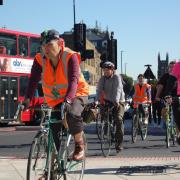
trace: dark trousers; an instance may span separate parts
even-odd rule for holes
[[[160,101],[156,101],[156,102],[152,104],[152,109],[153,115],[154,123],[158,123],[159,126],[161,122],[161,115],[162,105]]]
[[[114,106],[113,103],[107,100],[105,100],[105,104],[108,104],[108,106],[113,107],[114,107],[112,112],[113,118],[115,122],[116,126],[116,130],[115,135],[116,143],[120,145],[121,143],[122,145],[124,133],[124,128],[123,115],[124,117],[125,104],[122,102],[120,102],[118,106]],[[104,117],[104,109],[101,110],[102,117]]]
[[[70,104],[66,107],[67,111],[67,121],[69,129],[69,132],[73,135],[74,135],[82,131],[83,129],[83,121],[81,115],[82,112],[85,106],[88,102],[88,97],[86,96],[81,96],[79,97],[75,97],[72,102],[72,104]],[[60,145],[59,138],[59,133],[62,125],[59,123],[54,123],[56,124],[52,124],[53,133],[53,137],[57,148],[58,150]],[[61,120],[61,113],[59,112],[52,112],[51,117],[53,119],[57,119]],[[59,109],[61,108],[61,104],[58,104],[55,108],[55,109]]]
[[[69,107],[68,105],[67,112],[67,121],[69,128],[70,133],[73,135],[74,135],[82,131],[83,129],[83,120],[81,115],[83,111],[85,106],[88,102],[88,97],[86,96],[82,96],[78,97],[74,98],[74,99],[71,105]]]
[[[172,105],[173,110],[174,120],[177,126],[177,127],[179,130],[180,132],[180,104],[179,100],[177,100],[173,102]]]
[[[115,107],[113,110],[113,117],[115,121],[116,125],[116,130],[115,137],[116,141],[118,144],[122,144],[123,140],[124,132],[124,124],[123,119],[125,107],[125,104],[121,102],[120,102],[118,107]]]

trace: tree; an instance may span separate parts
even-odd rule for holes
[[[133,86],[133,78],[123,74],[121,75],[124,82],[124,89],[123,87],[125,94],[126,98],[130,93],[131,90]]]

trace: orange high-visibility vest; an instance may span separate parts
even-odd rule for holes
[[[44,94],[45,100],[49,106],[53,107],[60,103],[64,101],[65,96],[67,92],[68,84],[68,63],[71,57],[74,53],[76,53],[80,64],[80,55],[77,53],[73,51],[68,48],[64,48],[63,55],[62,53],[61,59],[59,59],[58,65],[56,69],[57,70],[54,70],[49,59],[45,58],[42,58],[40,53],[39,53],[35,56],[35,60],[42,66],[42,86]],[[77,90],[75,96],[88,96],[89,92],[89,87],[84,78],[84,77],[81,72],[80,68],[79,67],[80,73],[80,78],[79,78]]]
[[[135,84],[134,86],[135,92],[133,97],[133,101],[134,103],[133,107],[136,108],[138,103],[146,103],[148,101],[147,92],[147,88],[148,90],[151,86],[149,84],[145,83],[146,84],[143,84],[141,88],[140,88],[139,84]]]

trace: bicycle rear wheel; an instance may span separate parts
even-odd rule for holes
[[[104,120],[101,124],[101,136],[100,140],[101,144],[101,149],[103,153],[104,157],[106,157],[110,154],[111,146],[111,130],[109,119],[109,115],[108,115],[106,120]]]
[[[62,159],[61,161],[62,169],[65,169],[65,172],[63,176],[64,180],[82,180],[83,178],[85,166],[85,156],[83,160],[79,161],[73,161],[72,159],[72,155],[74,151],[75,141],[74,143],[74,138],[70,135],[68,135],[68,138],[61,141],[61,149]],[[85,145],[85,151],[86,153],[86,148],[87,144],[86,141],[85,134],[83,134],[83,137]]]
[[[47,155],[47,151],[48,147],[47,146],[47,142],[48,136],[46,131],[39,131],[35,137],[32,143],[29,154],[27,166],[27,172],[26,177],[27,175],[27,180],[37,180],[41,178],[41,177],[45,177],[47,174],[46,165]]]
[[[176,129],[174,125],[170,125],[170,137],[172,141],[173,147],[175,145],[176,133]]]
[[[169,148],[170,144],[170,134],[169,121],[166,121],[166,147]]]
[[[132,130],[131,135],[132,137],[132,141],[134,144],[137,140],[138,130],[138,117],[136,113],[135,113],[132,118]]]

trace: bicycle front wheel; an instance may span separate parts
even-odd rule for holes
[[[63,165],[62,169],[65,169],[65,172],[63,176],[64,180],[82,180],[83,178],[85,166],[85,157],[84,155],[84,159],[80,161],[74,161],[72,160],[72,156],[74,151],[75,141],[74,143],[74,138],[70,135],[68,135],[67,141],[63,140],[61,143],[61,146],[63,150],[64,148],[64,152],[60,152],[63,153],[61,163],[62,167]],[[85,136],[83,133],[83,137],[85,145],[85,151],[86,153],[86,149],[87,145]]]
[[[101,114],[99,113],[97,113],[96,118],[96,131],[99,141],[101,137]]]
[[[29,154],[27,166],[27,172],[26,177],[27,175],[27,180],[37,180],[41,178],[43,179],[44,177],[44,180],[47,174],[46,168],[47,152],[47,142],[48,136],[46,131],[42,132],[40,131],[35,137],[32,143]]]
[[[101,136],[100,140],[101,144],[101,149],[104,156],[105,157],[109,156],[111,148],[111,133],[109,120],[105,120],[107,121],[103,121],[101,124]]]
[[[132,142],[135,143],[137,139],[138,131],[138,118],[137,114],[134,114],[132,118],[132,133],[131,131],[132,135],[131,133],[132,137]]]
[[[147,135],[148,128],[148,124],[145,124],[142,119],[142,114],[141,116],[141,120],[139,122],[139,127],[141,135],[141,139],[144,140],[146,139]],[[146,116],[147,119],[146,120],[149,118],[147,117]]]

